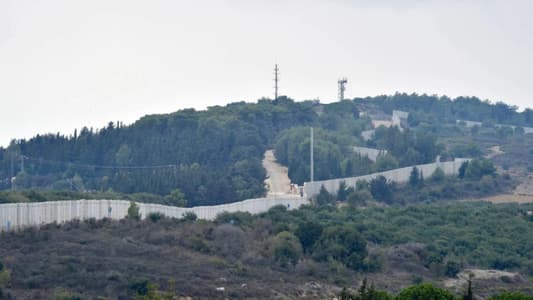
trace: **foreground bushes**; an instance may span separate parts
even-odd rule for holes
[[[469,291],[460,297],[456,296],[449,291],[432,285],[433,284],[421,284],[408,287],[402,290],[394,296],[384,291],[375,290],[372,286],[368,288],[365,279],[357,292],[350,292],[344,288],[340,295],[340,300],[472,300],[477,298]],[[490,300],[533,300],[533,296],[529,296],[521,293],[505,293],[493,296],[488,299]]]

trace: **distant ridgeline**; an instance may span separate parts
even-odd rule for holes
[[[467,120],[491,123],[496,123],[509,125],[533,127],[533,110],[529,108],[519,113],[517,107],[500,102],[492,103],[487,100],[483,101],[475,97],[458,97],[453,99],[446,96],[436,96],[398,93],[392,96],[380,96],[355,99],[361,103],[374,105],[378,107],[388,114],[392,114],[392,110],[401,110],[409,112],[409,122],[411,126],[415,125],[422,121],[436,121],[448,123],[453,123],[457,120]]]
[[[292,181],[300,184],[309,179],[309,126],[315,127],[315,179],[321,180],[362,175],[409,165],[431,163],[438,154],[446,160],[445,150],[430,130],[418,130],[417,124],[455,124],[457,119],[523,126],[533,126],[533,111],[516,112],[516,108],[501,103],[493,104],[474,98],[457,98],[396,94],[397,95],[349,100],[323,105],[315,101],[295,102],[284,96],[275,101],[263,99],[255,103],[238,102],[223,106],[215,106],[203,111],[188,109],[169,114],[145,116],[130,126],[110,122],[108,126],[99,130],[85,128],[69,136],[57,134],[38,135],[28,140],[14,140],[7,149],[0,148],[0,189],[22,189],[39,188],[75,191],[90,191],[128,193],[148,193],[166,197],[167,204],[193,206],[219,204],[263,196],[265,172],[260,162],[266,149],[275,148],[277,160],[289,167],[289,175]],[[366,142],[361,137],[361,131],[373,128],[368,114],[360,117],[360,111],[391,114],[394,109],[410,112],[408,122],[412,129],[401,132],[394,128],[381,128],[376,130],[374,138]],[[386,150],[375,162],[353,151],[355,145]]]

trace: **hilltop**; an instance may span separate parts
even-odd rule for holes
[[[300,184],[309,179],[309,126],[315,127],[315,180],[361,175],[416,164],[433,162],[438,155],[444,160],[460,157],[483,157],[491,146],[500,145],[503,138],[512,147],[492,160],[509,169],[517,161],[509,156],[527,158],[532,154],[526,153],[519,143],[529,143],[530,139],[519,139],[521,126],[533,126],[533,111],[528,109],[519,113],[516,108],[500,102],[494,104],[475,98],[450,98],[422,95],[396,94],[324,104],[314,101],[295,102],[285,96],[275,100],[262,99],[255,103],[238,102],[201,111],[188,109],[169,114],[146,116],[129,126],[111,122],[104,128],[97,130],[85,128],[71,136],[56,134],[38,135],[28,140],[14,140],[9,147],[0,150],[0,189],[42,189],[67,192],[71,195],[84,194],[122,195],[147,202],[154,202],[183,206],[212,205],[263,196],[266,192],[263,182],[266,175],[261,163],[267,149],[275,149],[277,160],[288,167],[290,181]],[[409,112],[405,131],[383,127],[377,128],[372,139],[365,140],[362,133],[372,129],[377,119],[390,118],[393,109]],[[364,146],[386,150],[387,154],[374,162],[352,151],[353,146]],[[469,128],[457,120],[483,121],[482,125]],[[23,196],[20,201],[36,201]],[[515,125],[515,129],[497,124]]]

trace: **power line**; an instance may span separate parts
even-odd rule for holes
[[[141,165],[131,166],[103,165],[91,164],[83,164],[75,163],[64,161],[48,160],[40,158],[34,158],[25,156],[26,159],[32,161],[42,163],[42,162],[54,164],[58,164],[83,168],[100,169],[155,169],[176,168],[181,166],[178,164],[150,165],[152,166]]]

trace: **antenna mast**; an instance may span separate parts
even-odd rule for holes
[[[338,80],[338,93],[339,101],[345,100],[344,99],[344,93],[346,88],[347,80],[345,77]]]
[[[274,96],[274,100],[277,100],[278,98],[278,89],[279,73],[279,69],[277,64],[275,64],[274,75],[274,82],[275,84],[274,89],[275,87]]]

